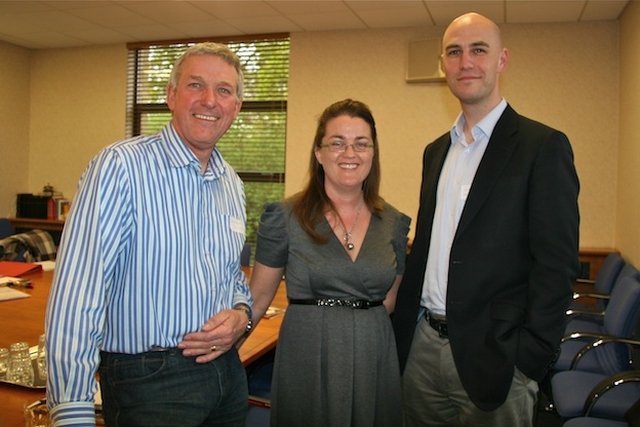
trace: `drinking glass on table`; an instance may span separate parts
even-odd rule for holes
[[[25,422],[25,427],[47,427],[51,426],[51,421],[49,412],[45,402],[43,401],[39,401],[29,405],[25,405],[23,414]]]
[[[8,362],[9,356],[9,349],[5,348],[0,348],[0,378],[6,376]]]
[[[45,345],[46,341],[45,333],[39,336],[37,359],[38,375],[41,380],[46,380],[47,376],[46,353],[46,349]]]
[[[11,382],[27,386],[32,386],[34,382],[34,371],[29,352],[29,346],[27,342],[17,342],[10,345],[9,357],[7,369],[7,375],[6,379]]]

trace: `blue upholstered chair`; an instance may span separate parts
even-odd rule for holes
[[[593,284],[593,292],[586,293],[584,292],[574,292],[573,298],[574,300],[568,310],[604,310],[608,301],[610,295],[620,272],[626,263],[623,258],[619,253],[611,253],[605,259],[601,267],[595,280],[591,281],[587,279],[578,279],[577,283],[589,283]],[[583,298],[590,298],[595,299],[595,305],[585,304]]]
[[[15,234],[15,230],[12,224],[8,219],[4,218],[0,218],[0,239],[3,239],[12,235]]]
[[[582,371],[611,375],[624,370],[628,370],[629,356],[626,346],[618,344],[598,345],[596,350],[579,356],[585,347],[600,339],[614,340],[618,338],[631,338],[638,324],[640,317],[640,283],[637,278],[625,277],[614,288],[605,312],[602,326],[589,322],[583,323],[585,331],[580,331],[580,323],[576,327],[576,331],[562,339],[560,347],[560,354],[552,370],[554,377],[559,372],[575,369]]]
[[[627,415],[640,400],[640,370],[633,370],[621,372],[610,376],[573,370],[560,373],[552,377],[552,389],[554,394],[557,413],[565,420],[580,417],[592,417],[622,422],[626,421]]]
[[[562,427],[640,427],[640,400],[638,400],[627,412],[625,416],[626,421],[621,421],[589,416],[573,418],[564,423]]]
[[[589,331],[597,331],[599,327],[603,324],[606,307],[612,295],[588,294],[584,294],[588,296],[592,295],[597,296],[596,305],[588,306],[584,309],[572,308],[566,311],[569,317],[565,331],[565,335],[578,331],[584,332]],[[613,290],[626,276],[640,280],[640,271],[630,263],[625,262],[612,286]]]

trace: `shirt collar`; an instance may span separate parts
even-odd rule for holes
[[[200,163],[195,155],[182,140],[173,126],[171,121],[161,130],[161,137],[164,142],[163,147],[168,157],[171,166],[177,168],[184,167],[192,165],[200,172]],[[204,174],[205,178],[214,179],[223,175],[226,169],[222,156],[217,147],[213,151]]]
[[[471,131],[475,141],[483,137],[490,138],[494,128],[507,106],[506,100],[503,97],[500,102],[484,117],[475,125]],[[463,131],[465,123],[465,118],[462,111],[458,116],[450,132],[451,139],[452,143],[459,140],[459,138],[463,135]]]

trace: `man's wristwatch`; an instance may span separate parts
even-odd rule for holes
[[[248,319],[248,323],[245,330],[245,334],[246,334],[250,333],[253,328],[252,312],[251,308],[246,304],[242,303],[234,306],[233,309],[236,310],[244,312],[247,315]]]

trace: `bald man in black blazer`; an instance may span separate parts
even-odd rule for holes
[[[485,17],[471,12],[458,18],[448,27],[443,40],[442,64],[450,90],[460,101],[462,112],[451,132],[445,134],[425,148],[420,203],[414,239],[399,293],[393,320],[403,378],[406,426],[428,425],[511,426],[530,425],[537,387],[552,364],[564,330],[565,316],[578,270],[579,184],[568,139],[563,133],[517,114],[499,94],[498,77],[506,68],[509,52],[503,47],[498,27]]]

